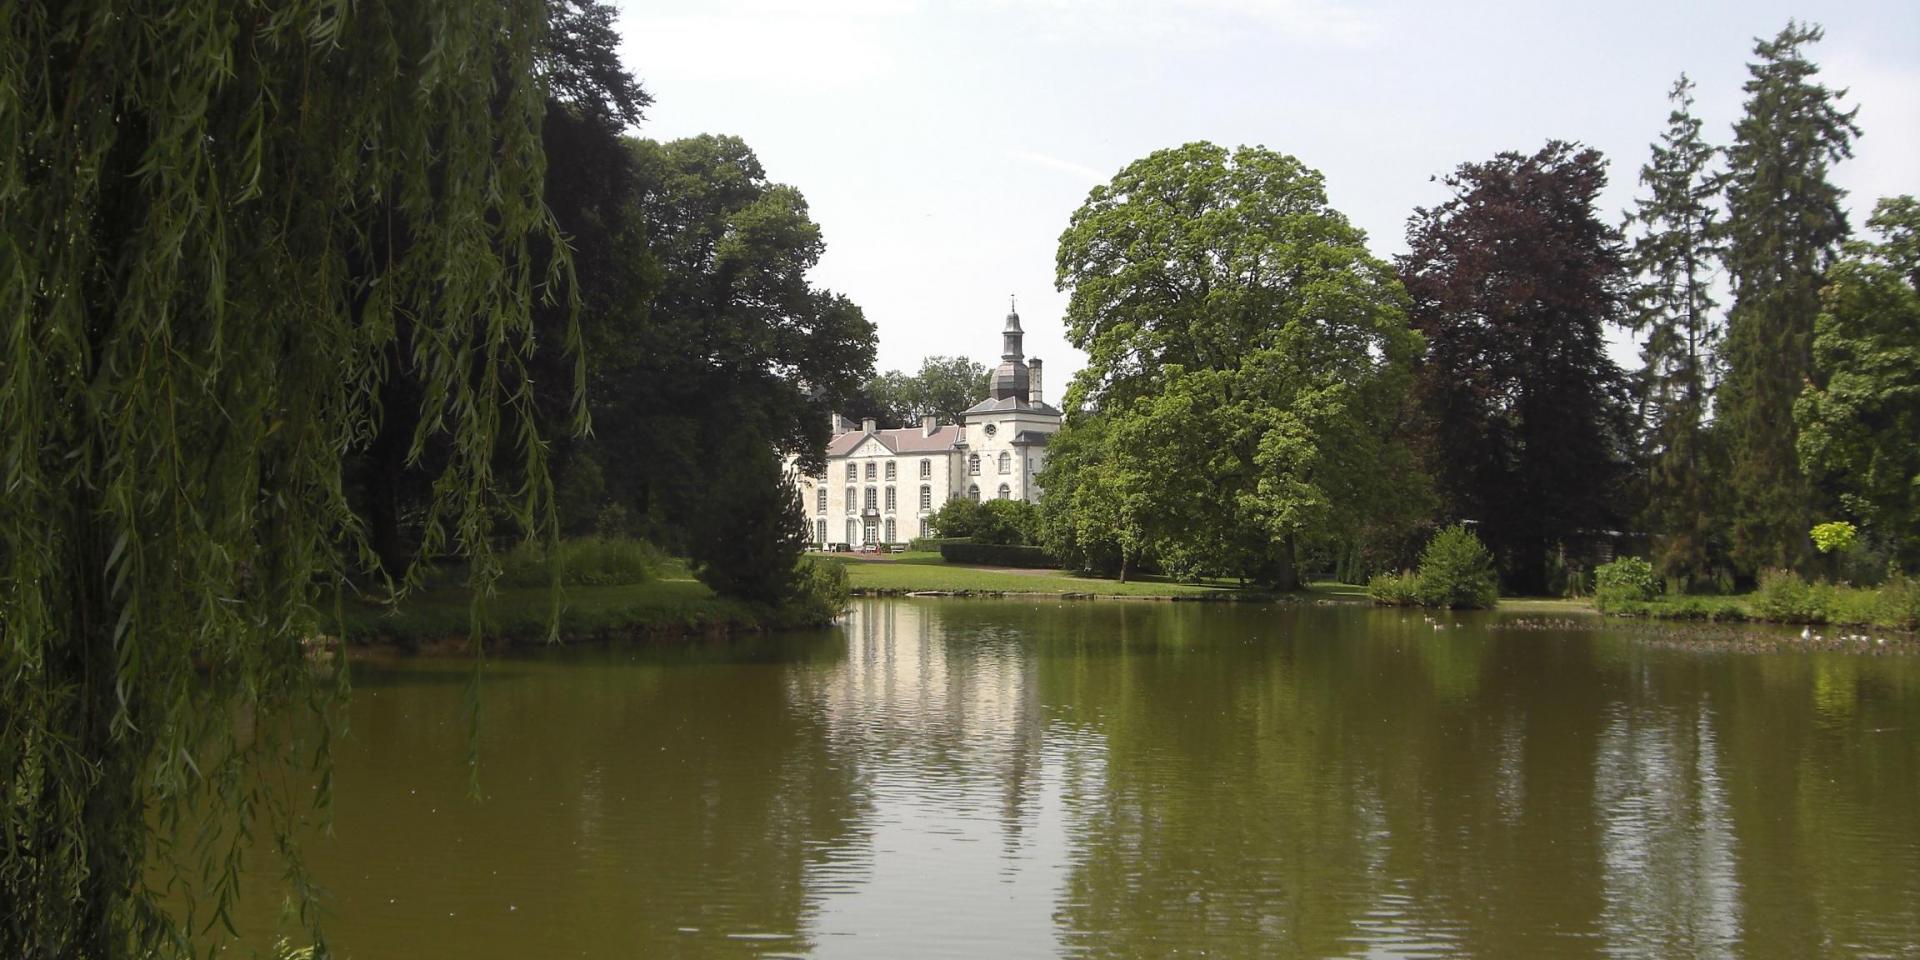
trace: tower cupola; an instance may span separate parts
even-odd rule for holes
[[[1027,400],[1030,390],[1029,370],[1024,362],[1023,335],[1017,310],[1010,297],[1010,306],[1003,330],[1003,346],[1002,361],[995,370],[992,378],[991,397],[995,399],[1006,399]]]

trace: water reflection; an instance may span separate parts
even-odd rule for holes
[[[355,739],[339,756],[337,838],[316,845],[314,864],[334,890],[334,941],[349,957],[476,956],[1158,957],[1163,956],[1792,956],[1911,953],[1920,936],[1920,676],[1910,658],[1702,654],[1656,649],[1598,631],[1505,630],[1499,617],[1467,617],[1439,632],[1415,615],[1358,608],[880,600],[860,602],[837,632],[663,651],[588,649],[539,654],[501,665],[486,685],[484,803],[465,800],[462,665],[425,662],[362,669],[352,712]]]

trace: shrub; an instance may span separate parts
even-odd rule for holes
[[[1825,623],[1828,619],[1832,589],[1823,584],[1810,584],[1798,575],[1786,570],[1771,569],[1762,571],[1753,602],[1755,613],[1762,619],[1791,623]]]
[[[912,539],[909,544],[909,550],[915,552],[937,552],[943,544],[953,542],[971,542],[970,538],[960,537],[925,537]]]
[[[1655,599],[1660,592],[1660,583],[1650,562],[1644,558],[1628,556],[1618,558],[1594,569],[1596,599],[1604,608],[1608,603],[1625,600],[1648,601]]]
[[[517,545],[502,558],[501,586],[533,587],[550,585],[557,578],[562,585],[618,585],[643,583],[653,579],[664,558],[659,550],[644,540],[593,536],[562,540],[551,554],[541,542],[524,542]]]
[[[1026,568],[1050,568],[1057,566],[1042,548],[1022,545],[985,544],[959,541],[949,541],[941,544],[940,551],[943,560],[950,563],[987,565]]]
[[[1417,577],[1421,602],[1426,606],[1457,608],[1491,608],[1498,603],[1498,583],[1491,554],[1474,534],[1462,526],[1456,525],[1440,531],[1428,545],[1422,556]]]
[[[1375,575],[1368,583],[1368,595],[1374,604],[1387,606],[1418,606],[1421,602],[1418,576],[1409,570],[1396,574],[1390,573]]]
[[[972,534],[973,542],[985,544],[1032,545],[1037,543],[1039,520],[1038,513],[1033,504],[1020,500],[996,500],[980,503]]]
[[[843,563],[814,558],[802,558],[796,565],[787,597],[776,612],[777,624],[785,627],[820,626],[832,623],[847,609],[850,596],[849,578]]]
[[[930,519],[933,527],[942,539],[972,538],[980,522],[982,504],[965,497],[957,497],[947,501]]]

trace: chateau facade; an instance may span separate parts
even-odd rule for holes
[[[1045,465],[1047,440],[1060,429],[1062,413],[1042,400],[1042,360],[1025,358],[1018,312],[1010,311],[1005,321],[1001,362],[992,374],[990,395],[963,412],[957,424],[940,424],[926,416],[919,427],[877,430],[875,420],[867,419],[857,429],[836,414],[823,474],[796,478],[816,548],[876,546],[931,535],[930,517],[952,498],[1038,500],[1039,489],[1034,478]]]

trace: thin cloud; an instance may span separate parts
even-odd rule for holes
[[[1089,166],[1049,155],[1025,151],[1011,150],[1006,153],[1009,158],[1025,163],[1069,174],[1089,184],[1098,184],[1109,180],[1109,174]]]

